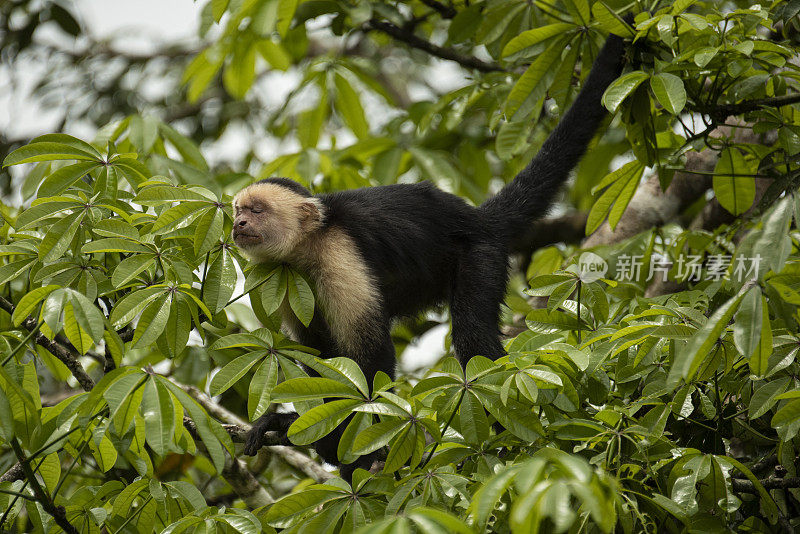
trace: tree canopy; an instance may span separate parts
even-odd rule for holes
[[[14,0],[0,4],[0,55],[8,71],[46,65],[27,101],[49,105],[60,100],[58,131],[18,140],[0,132],[0,216],[0,530],[19,532],[242,532],[442,533],[795,531],[800,526],[800,232],[800,41],[800,1],[746,2],[575,0],[408,0],[211,0],[198,7],[201,38],[194,45],[168,44],[149,53],[130,53],[113,40],[97,41],[70,4],[55,0]],[[463,369],[449,353],[433,366],[367,382],[354,360],[321,355],[281,334],[278,309],[284,302],[304,325],[316,313],[313,281],[286,265],[250,265],[231,242],[231,195],[256,179],[284,175],[318,192],[426,180],[479,205],[528,163],[570,103],[608,32],[628,40],[626,70],[602,96],[610,117],[576,171],[556,211],[521,232],[502,324],[508,356],[495,362],[478,355]],[[352,415],[337,452],[344,463],[379,450],[382,460],[347,483],[316,457],[310,445]],[[290,402],[300,415],[285,437],[268,432],[269,445],[253,459],[240,455],[250,420]],[[414,338],[449,320],[439,311],[395,326],[393,336],[400,360]]]

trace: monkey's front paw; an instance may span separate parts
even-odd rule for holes
[[[254,427],[247,433],[245,444],[243,449],[243,453],[248,456],[255,456],[259,450],[264,446],[264,437],[265,429],[259,429],[258,427]]]

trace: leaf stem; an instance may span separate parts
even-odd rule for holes
[[[201,282],[200,295],[200,300],[203,301],[204,290],[208,269],[210,257],[210,251],[206,253],[206,257],[204,265],[203,273],[203,277]]]
[[[37,333],[44,322],[44,320],[40,320],[39,322],[20,343],[17,347],[14,348],[11,352],[3,361],[0,366],[5,366],[17,353],[22,348],[26,346],[26,345],[35,335]]]
[[[458,400],[455,407],[452,412],[450,416],[444,426],[441,433],[444,434],[449,427],[451,423],[463,400],[463,398],[467,389],[467,384],[465,383],[462,389]],[[434,445],[427,457],[421,465],[420,469],[424,468],[428,464],[440,443],[439,439]]]

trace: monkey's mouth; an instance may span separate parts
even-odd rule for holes
[[[254,234],[250,234],[238,232],[233,235],[233,237],[236,244],[240,246],[245,245],[253,245],[258,244],[261,240],[261,236]]]

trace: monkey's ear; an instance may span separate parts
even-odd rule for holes
[[[300,204],[301,220],[304,224],[311,224],[320,222],[322,219],[322,214],[317,204],[313,202],[304,202]]]

